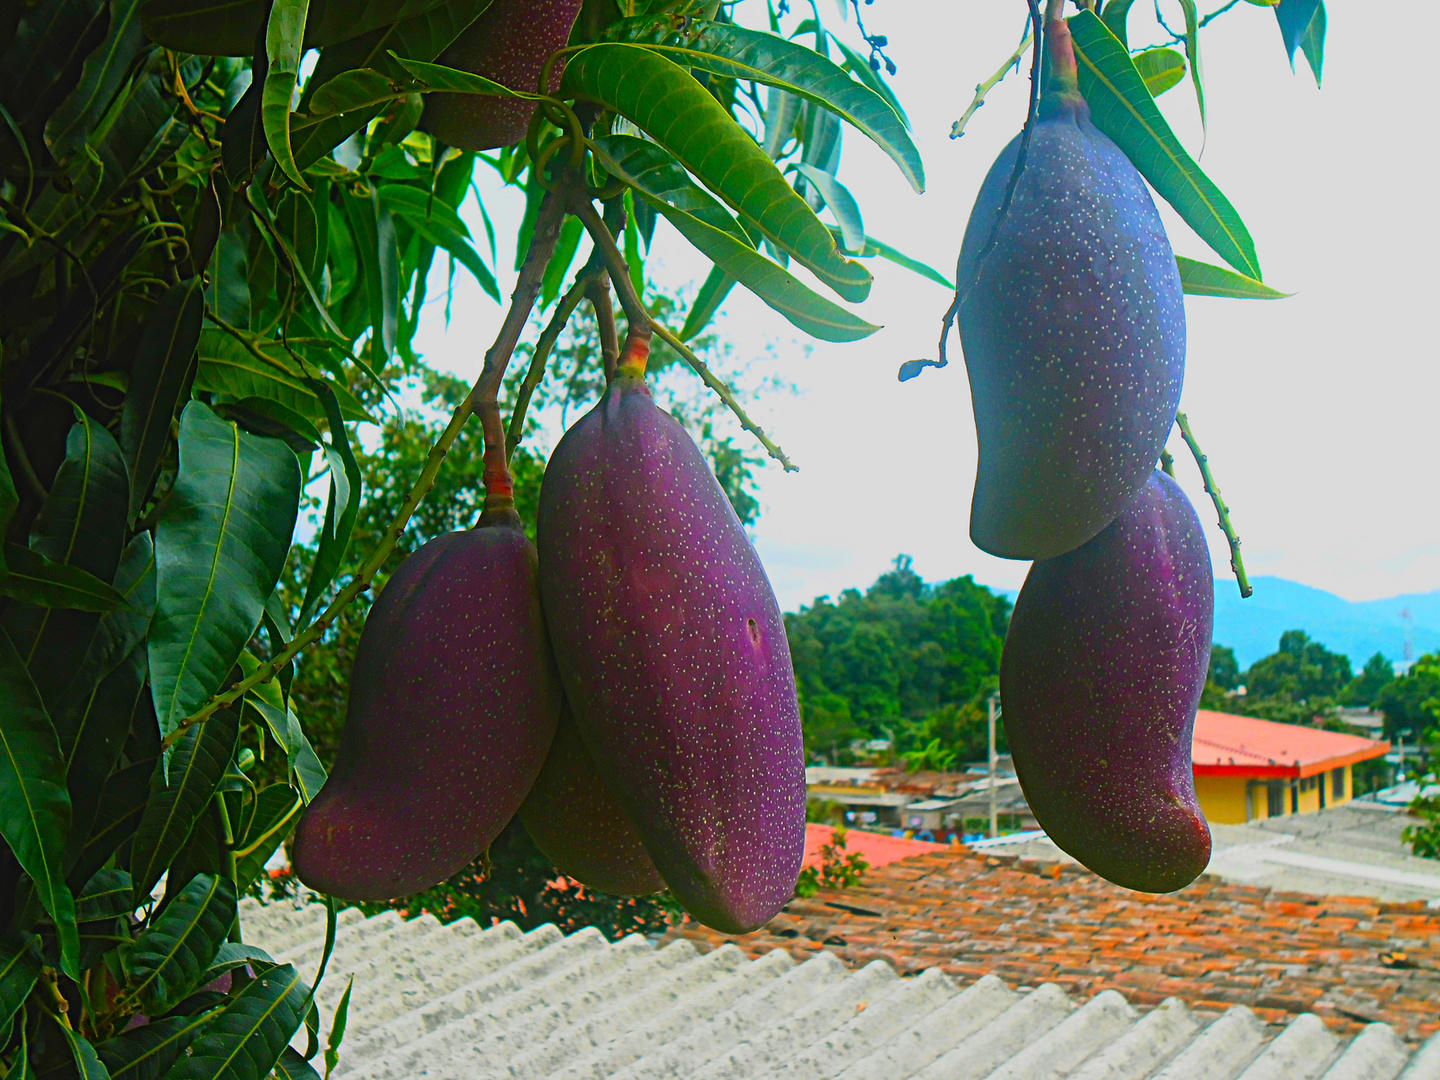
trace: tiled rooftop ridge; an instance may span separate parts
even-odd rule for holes
[[[1311,896],[1227,883],[1207,875],[1179,893],[1154,897],[1116,887],[1080,867],[961,850],[913,856],[870,871],[860,886],[795,900],[763,929],[741,937],[727,937],[691,922],[670,931],[704,949],[731,941],[753,957],[780,948],[799,959],[827,949],[853,970],[880,958],[906,976],[936,968],[965,985],[991,973],[1013,985],[1056,983],[1078,997],[1116,989],[1136,1007],[1153,1006],[1172,996],[1201,1011],[1244,1005],[1274,1023],[1314,1012],[1336,1033],[1354,1033],[1370,1022],[1381,1020],[1412,1041],[1440,1030],[1440,913],[1412,904],[1382,903],[1367,897]]]

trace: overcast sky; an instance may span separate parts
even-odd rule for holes
[[[1359,600],[1440,588],[1440,513],[1433,473],[1440,346],[1436,346],[1439,126],[1423,65],[1401,41],[1408,2],[1383,21],[1369,5],[1336,2],[1330,10],[1324,87],[1318,91],[1302,57],[1292,76],[1272,12],[1242,2],[1202,34],[1209,128],[1201,164],[1246,219],[1268,284],[1297,295],[1277,303],[1187,297],[1189,349],[1183,403],[1231,507],[1251,575],[1275,574]],[[772,372],[794,381],[801,393],[762,400],[756,417],[801,468],[799,473],[765,470],[757,543],[784,609],[869,582],[903,551],[928,581],[969,573],[990,586],[1018,588],[1029,565],[980,553],[966,535],[976,451],[968,387],[957,339],[952,339],[951,366],[902,385],[894,377],[901,361],[934,354],[939,319],[950,299],[945,289],[874,259],[875,288],[859,313],[886,328],[860,343],[805,347],[798,332],[743,290],[735,289],[717,325],[742,355],[755,355],[752,379]],[[908,112],[927,171],[927,193],[915,195],[889,160],[847,129],[839,176],[859,198],[869,233],[951,274],[965,223],[985,170],[1024,120],[1028,66],[998,87],[958,142],[947,137],[974,90],[1016,46],[1027,8],[1018,0],[954,0],[944,5],[880,0],[864,9],[869,30],[887,35],[899,72],[891,82]],[[418,340],[431,363],[472,378],[502,316],[499,307],[462,279],[448,332],[435,304]],[[708,268],[662,221],[649,270],[669,287],[694,285]],[[1192,462],[1177,435],[1171,442],[1179,477],[1206,524],[1217,574],[1228,573],[1226,548]],[[1202,149],[1194,96],[1185,82],[1160,98],[1161,107],[1192,154]],[[502,240],[502,270],[513,261],[514,192],[500,192],[478,173]],[[1162,203],[1161,208],[1177,254],[1221,263]],[[1132,42],[1149,34],[1148,4],[1132,12]],[[477,237],[484,233],[471,203],[467,212]]]

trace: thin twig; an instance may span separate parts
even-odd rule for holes
[[[507,433],[507,461],[511,459],[523,436],[525,419],[529,404],[535,390],[543,378],[550,353],[574,311],[583,300],[598,276],[603,276],[603,271],[586,264],[577,275],[574,283],[561,299],[552,318],[541,334],[535,346],[527,372],[518,390]]]
[[[942,317],[942,327],[935,361],[927,358],[909,361],[901,365],[897,378],[903,382],[915,377],[927,367],[943,368],[948,365],[947,342],[963,301],[977,282],[984,262],[997,241],[1019,180],[1025,166],[1031,134],[1034,127],[1039,102],[1041,57],[1044,35],[1041,30],[1041,17],[1038,0],[1028,0],[1031,22],[1032,65],[1030,94],[1026,120],[1021,135],[1020,145],[1003,200],[988,237],[977,256],[968,283],[962,276],[957,256],[956,289],[952,302]]]
[[[1027,30],[1021,42],[1015,51],[991,77],[976,86],[974,98],[959,120],[953,122],[950,139],[957,139],[963,136],[965,127],[970,119],[979,108],[985,104],[988,93],[1006,77],[1012,68],[1017,67],[1025,52],[1031,45],[1034,38],[1034,28],[1027,23]]]
[[[1162,448],[1160,456],[1160,465],[1162,470],[1168,475],[1173,478],[1175,477],[1173,455],[1166,449]]]
[[[630,337],[638,325],[645,325],[669,345],[701,378],[710,389],[717,394],[743,427],[758,440],[770,456],[781,464],[785,471],[799,471],[788,457],[747,414],[726,384],[721,380],[673,333],[651,315],[641,302],[629,277],[628,269],[612,235],[588,199],[581,196],[572,201],[572,210],[581,220],[604,258],[617,294],[630,322]]]
[[[486,355],[485,366],[473,389],[454,411],[448,425],[427,454],[427,460],[393,522],[387,527],[376,550],[320,616],[293,637],[283,650],[249,676],[215,696],[195,712],[183,719],[161,744],[166,748],[174,745],[186,729],[209,718],[218,710],[238,700],[253,688],[273,679],[301,652],[321,636],[347,606],[371,587],[372,581],[388,559],[418,505],[432,487],[448,451],[471,414],[487,401],[493,404],[510,357],[534,305],[564,217],[568,188],[564,181],[554,193],[548,193],[541,204],[531,244],[517,282],[509,312],[494,344]]]
[[[592,282],[586,293],[595,315],[600,342],[602,367],[607,383],[614,375],[619,356],[618,334],[611,297],[608,274],[602,271]]]
[[[1208,458],[1201,450],[1192,432],[1185,413],[1177,413],[1176,422],[1186,443],[1195,459],[1203,479],[1206,493],[1210,496],[1218,515],[1219,525],[1226,537],[1230,552],[1230,565],[1238,584],[1242,598],[1249,598],[1253,593],[1253,589],[1248,580],[1241,555],[1241,542],[1234,528],[1229,515],[1229,509],[1222,497],[1208,464]]]

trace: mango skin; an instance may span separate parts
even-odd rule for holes
[[[665,883],[646,851],[636,829],[598,772],[567,705],[562,710],[555,737],[542,769],[519,812],[520,821],[543,854],[564,874],[593,890],[620,896],[641,896],[663,891]]]
[[[551,458],[542,487],[538,515],[542,599],[567,698],[600,773],[636,827],[656,867],[684,907],[701,922],[727,933],[744,933],[765,923],[791,899],[803,857],[806,796],[800,714],[784,623],[760,560],[698,447],[674,419],[654,405],[642,376],[621,373],[595,407],[566,433]]]
[[[347,900],[386,900],[412,894],[447,879],[478,856],[513,817],[541,769],[554,734],[562,700],[539,605],[536,554],[513,511],[487,516],[480,528],[438,536],[406,559],[387,583],[368,615],[354,662],[345,725],[333,772],[300,819],[290,850],[297,876],[312,889]]]
[[[1186,326],[1181,283],[1173,252],[1144,180],[1116,145],[1090,123],[1084,104],[1054,108],[1034,126],[1025,165],[997,239],[976,276],[976,261],[990,236],[1019,152],[1019,135],[999,156],[985,179],[967,226],[958,269],[962,292],[958,321],[970,383],[980,451],[969,533],[976,546],[1003,558],[1046,559],[1074,549],[1107,527],[1145,484],[1174,420],[1183,382]]]
[[[1002,657],[1001,690],[1005,728],[1019,780],[1037,821],[1055,843],[1095,872],[1119,885],[1144,892],[1171,892],[1187,885],[1208,866],[1212,840],[1194,792],[1192,761],[1194,719],[1208,670],[1213,616],[1213,584],[1210,558],[1197,514],[1173,479],[1156,471],[1134,501],[1104,532],[1074,552],[1034,564],[1016,601]]]
[[[553,52],[565,47],[583,0],[495,0],[443,53],[437,63],[481,75],[514,90],[533,93],[538,91],[538,82],[544,62]],[[535,105],[534,101],[474,95],[441,93],[427,95],[421,124],[445,144],[468,150],[485,150],[514,144],[524,139]],[[552,90],[559,85],[564,61],[555,64],[550,80]]]

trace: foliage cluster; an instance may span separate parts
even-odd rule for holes
[[[847,828],[842,824],[836,824],[831,840],[820,849],[820,867],[809,866],[802,869],[796,888],[796,895],[803,898],[812,896],[821,889],[839,890],[854,886],[862,880],[870,864],[861,853],[848,851]]]
[[[785,618],[800,694],[807,749],[812,758],[838,763],[850,760],[851,740],[893,738],[896,750],[916,752],[928,768],[954,754],[962,762],[984,756],[987,740],[985,699],[997,684],[1000,655],[1011,607],[1008,599],[979,585],[969,575],[938,584],[928,585],[912,570],[910,557],[903,556],[864,593],[847,589],[836,603],[825,597]]]

